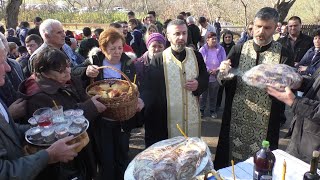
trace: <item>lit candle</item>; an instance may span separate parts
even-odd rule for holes
[[[285,180],[286,168],[286,162],[284,159],[283,165],[282,178],[282,180]]]

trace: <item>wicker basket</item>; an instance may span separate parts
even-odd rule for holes
[[[121,71],[112,67],[108,66],[101,66],[100,69],[103,68],[108,68],[113,70],[121,74],[125,79],[126,80],[116,79],[107,79],[94,82],[89,85],[86,89],[87,94],[90,96],[93,96],[87,92],[91,89],[91,88],[97,85],[104,84],[112,84],[118,81],[124,82],[128,84],[132,89],[132,93],[129,93],[125,95],[119,96],[121,97],[107,98],[99,98],[98,100],[106,106],[107,108],[102,114],[102,116],[111,119],[119,121],[123,121],[128,120],[133,117],[136,113],[137,105],[139,94],[137,86],[131,82],[129,78]]]

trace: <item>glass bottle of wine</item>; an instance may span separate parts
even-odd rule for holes
[[[319,151],[313,151],[312,158],[310,164],[310,171],[309,171],[304,174],[303,180],[319,180],[320,178],[320,177],[317,172],[318,165],[319,159],[319,153],[320,155]]]

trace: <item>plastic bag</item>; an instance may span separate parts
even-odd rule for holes
[[[285,87],[289,86],[292,89],[296,89],[300,87],[302,80],[303,79],[301,75],[297,73],[296,69],[287,65],[283,64],[260,64],[250,69],[249,71],[245,72],[243,76],[242,75],[242,80],[248,84],[248,85],[257,87],[262,89],[268,86],[270,86],[276,89],[283,91]]]
[[[124,177],[125,180],[165,179],[167,180],[186,179],[190,179],[194,178],[203,171],[213,169],[213,164],[211,158],[211,154],[207,144],[200,139],[196,137],[187,138],[180,136],[161,141],[151,146],[136,156],[131,162],[127,168]]]

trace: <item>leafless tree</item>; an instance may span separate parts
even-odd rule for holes
[[[248,2],[243,1],[245,0],[240,0],[242,5],[244,9],[245,22],[245,26],[247,26],[248,20],[247,14],[247,10]]]
[[[4,14],[5,10],[5,1],[4,0],[0,0],[0,12],[1,10],[0,15],[0,19],[3,19],[5,16],[5,12]]]
[[[282,0],[277,0],[275,4],[274,3],[274,7],[279,13],[279,20],[280,22],[284,21],[290,9],[296,1],[297,0],[288,0],[290,1]]]
[[[146,0],[144,0],[144,6],[145,12],[148,12],[149,10],[148,5],[148,1]]]
[[[67,3],[67,6],[70,6],[74,8],[75,6],[76,8],[76,4],[81,6],[82,4],[77,0],[65,0],[63,1]]]
[[[16,28],[16,27],[18,24],[18,18],[20,6],[22,4],[22,0],[9,0],[5,10],[5,18],[6,28]]]
[[[95,2],[97,6],[98,10],[102,10],[104,7],[103,3],[105,2],[102,0],[95,0]]]

